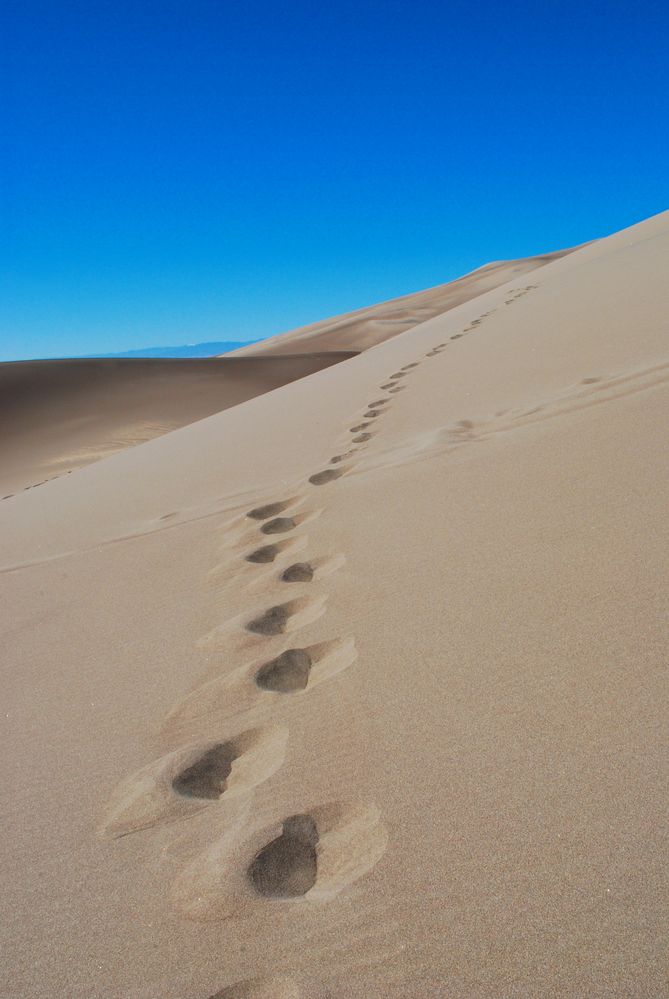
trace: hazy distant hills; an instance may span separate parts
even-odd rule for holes
[[[230,352],[241,347],[258,341],[236,342],[220,342],[216,341],[176,346],[150,347],[114,353],[86,355],[90,357],[117,358],[187,358],[191,357],[195,358],[208,357]]]

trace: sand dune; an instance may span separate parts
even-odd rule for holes
[[[578,247],[514,260],[490,263],[454,281],[302,327],[234,351],[234,356],[275,355],[299,352],[303,350],[332,351],[351,350],[358,351],[372,347],[407,331],[417,325],[444,313],[510,281],[517,281],[541,267],[572,252]]]
[[[72,359],[0,363],[0,420],[6,429],[0,448],[0,496],[38,485],[124,449],[146,441],[288,383],[353,355],[328,353],[270,358],[209,358],[202,360],[130,359]]]
[[[334,365],[1,503],[5,793],[3,951],[6,995],[156,999],[354,999],[663,996],[666,895],[666,447],[669,212],[502,283]]]

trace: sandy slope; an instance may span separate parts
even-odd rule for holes
[[[367,307],[293,330],[234,351],[234,356],[275,355],[313,350],[322,351],[358,350],[368,349],[493,289],[512,281],[517,281],[546,264],[572,253],[577,247],[521,259],[490,263],[448,283]]]
[[[666,700],[666,441],[669,214],[665,214],[559,259],[353,358],[5,502],[1,507],[5,796],[3,820],[5,995],[165,999],[328,997],[652,997],[664,995]],[[247,561],[267,545],[278,545],[274,562]]]
[[[31,488],[124,449],[142,443],[305,376],[351,355],[302,353],[298,356],[235,358],[230,357],[182,360],[164,359],[70,359],[0,363],[0,423],[5,431],[0,439],[0,500],[8,493]]]

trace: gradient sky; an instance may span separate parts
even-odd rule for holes
[[[665,3],[585,2],[447,3],[431,0],[281,3],[249,0],[65,0],[8,0],[2,16],[2,101],[6,147],[0,166],[2,193],[0,360],[104,352],[156,344],[253,339],[451,279],[486,262],[566,247],[616,230],[666,208],[669,150],[669,6]]]

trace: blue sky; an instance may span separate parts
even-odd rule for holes
[[[2,199],[0,359],[106,352],[156,344],[253,339],[447,280],[491,260],[565,247],[619,229],[667,207],[669,9],[665,3],[587,2],[494,3],[374,2],[293,3],[216,0],[66,0],[8,0],[2,18],[3,131],[9,144],[0,166]]]

